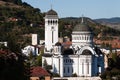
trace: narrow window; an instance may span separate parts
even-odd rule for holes
[[[87,63],[87,74],[89,74],[89,63]]]
[[[64,74],[65,72],[65,66],[64,68]]]
[[[51,23],[52,25],[52,21],[51,19]]]
[[[72,74],[73,72],[73,66],[72,68]]]
[[[56,23],[57,26],[57,19],[55,23]]]
[[[69,72],[69,66],[68,68],[68,74]]]
[[[82,74],[84,74],[84,63],[82,63]]]

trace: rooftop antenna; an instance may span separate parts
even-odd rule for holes
[[[82,13],[82,16],[81,23],[85,22],[84,21],[84,17]]]

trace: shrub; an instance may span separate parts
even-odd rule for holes
[[[78,74],[74,73],[70,76],[73,77],[77,77],[77,75]]]

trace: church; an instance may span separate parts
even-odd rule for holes
[[[80,77],[88,77],[97,76],[103,72],[104,70],[104,56],[100,50],[100,49],[95,46],[93,42],[93,33],[89,26],[85,23],[83,17],[80,23],[75,26],[74,27],[74,28],[71,35],[72,39],[72,43],[69,48],[70,49],[66,49],[68,50],[63,49],[63,47],[62,43],[59,43],[58,40],[58,25],[59,27],[58,20],[59,20],[57,12],[52,9],[46,13],[44,20],[45,18],[45,44],[44,55],[42,57],[42,67],[45,67],[45,64],[52,67],[51,70],[52,73],[59,74],[61,78],[62,77],[69,77],[75,74]]]

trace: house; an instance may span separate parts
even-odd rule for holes
[[[32,67],[30,73],[31,71],[31,75],[30,80],[44,80],[42,79],[47,80],[51,80],[50,74],[43,68],[39,66],[35,67]]]

